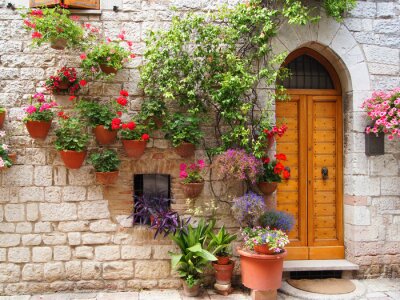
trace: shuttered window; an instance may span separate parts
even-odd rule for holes
[[[53,6],[57,4],[64,4],[71,8],[92,9],[96,10],[100,9],[100,0],[30,0],[30,7],[36,7],[49,6],[49,7]]]

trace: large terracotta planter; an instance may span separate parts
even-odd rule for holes
[[[50,41],[50,46],[52,49],[59,50],[64,50],[67,44],[67,40],[65,39],[60,38],[58,39],[54,39]]]
[[[104,185],[110,185],[115,183],[118,178],[119,172],[120,171],[113,171],[111,172],[95,172],[96,176],[96,181],[101,184]]]
[[[283,261],[287,254],[286,251],[282,253],[273,255],[255,254],[238,248],[238,253],[240,254],[240,258],[242,282],[248,288],[261,291],[274,290],[279,289],[281,286],[283,267]]]
[[[213,262],[212,264],[215,271],[216,282],[219,284],[230,284],[233,272],[234,266],[235,265],[234,261],[228,261],[228,264],[220,264]]]
[[[189,143],[183,142],[185,143],[181,143],[179,146],[175,147],[175,152],[182,157],[185,158],[189,157],[194,155],[195,149],[195,145],[191,143]]]
[[[147,141],[135,140],[122,140],[122,143],[125,151],[128,157],[140,158],[143,154],[145,150]]]
[[[276,182],[268,183],[270,182],[259,182],[257,185],[261,192],[265,195],[270,195],[275,192],[276,188],[277,190],[278,183]]]
[[[6,115],[6,111],[5,111],[1,113],[0,114],[0,129],[3,127]]]
[[[88,151],[80,151],[82,152],[67,150],[62,150],[60,151],[59,152],[61,157],[66,167],[70,169],[79,169],[82,165],[85,159],[87,152]]]
[[[30,136],[35,139],[46,139],[46,138],[51,127],[52,121],[27,121],[25,124]]]
[[[200,291],[200,283],[196,284],[192,287],[188,287],[188,286],[185,280],[182,280],[183,284],[184,295],[188,297],[197,297],[199,295]]]
[[[113,144],[111,143],[115,142],[117,135],[117,130],[110,130],[106,129],[103,125],[98,125],[93,129],[94,135],[95,133],[96,140],[99,144],[104,145]]]
[[[118,70],[115,68],[108,66],[104,64],[100,64],[100,68],[102,72],[109,75],[110,74],[116,74]]]
[[[182,188],[185,196],[189,198],[194,198],[198,197],[201,193],[204,187],[204,182],[200,182],[202,183],[181,183]]]

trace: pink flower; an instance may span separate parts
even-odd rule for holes
[[[69,17],[71,18],[70,19],[74,21],[78,21],[80,18],[79,16],[73,15]]]
[[[108,36],[106,39],[107,43],[110,43],[111,41],[111,40]]]
[[[125,40],[125,35],[122,33],[120,33],[117,37],[121,39],[121,40]]]
[[[180,171],[180,178],[184,179],[185,177],[186,179],[188,175],[186,171]]]
[[[29,114],[34,114],[32,113],[36,112],[36,107],[32,105],[31,105],[24,110]]]
[[[37,101],[41,103],[45,101],[45,99],[44,94],[40,93],[35,93],[37,94],[34,94],[33,98],[37,100]]]
[[[0,167],[4,167],[5,165],[4,161],[2,157],[0,157]],[[4,149],[4,144],[3,147]]]
[[[202,169],[205,167],[205,164],[204,160],[198,160],[198,164],[201,170]]]
[[[181,163],[180,166],[180,171],[185,171],[187,167],[188,166],[184,163]]]
[[[32,33],[32,38],[34,39],[38,39],[42,38],[42,34],[39,32],[36,31]]]
[[[28,27],[32,28],[32,29],[36,28],[36,25],[28,20],[27,18],[25,21],[24,19],[24,24]]]
[[[106,60],[109,61],[111,60],[111,57],[107,57]]]
[[[83,54],[80,54],[80,58],[83,60],[87,58],[87,55],[85,53],[81,53]]]
[[[136,55],[132,53],[131,55],[130,53],[130,58],[132,58],[132,59],[136,57]]]

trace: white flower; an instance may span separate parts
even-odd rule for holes
[[[7,144],[3,144],[2,146],[4,150],[7,150],[5,151],[9,150],[9,146]]]
[[[0,131],[0,137],[4,137],[6,135],[5,131]]]

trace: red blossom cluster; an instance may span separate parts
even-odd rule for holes
[[[264,129],[263,132],[268,136],[266,137],[271,138],[277,135],[280,137],[282,137],[288,128],[286,124],[284,124],[280,126],[281,127],[275,125],[271,130],[267,129]]]
[[[127,91],[125,90],[121,90],[120,93],[120,97],[118,97],[116,101],[117,101],[118,104],[122,106],[126,106],[128,103],[128,101],[126,97],[130,96],[129,95]]]
[[[58,70],[55,76],[51,76],[46,80],[45,85],[46,89],[53,92],[60,93],[61,91],[68,90],[68,93],[71,95],[70,100],[72,100],[76,98],[74,95],[76,91],[87,84],[87,81],[83,79],[79,80],[76,69],[71,67],[65,66]]]
[[[62,111],[61,111],[59,112],[58,113],[58,117],[62,118],[63,119],[67,119],[70,117]]]
[[[290,173],[289,169],[284,166],[280,161],[286,161],[287,159],[286,155],[282,153],[279,153],[274,155],[276,159],[276,163],[274,167],[273,172],[278,175],[282,175],[282,177],[286,180],[290,178]],[[267,158],[263,159],[264,164],[266,164],[270,163],[270,160],[268,156]]]

